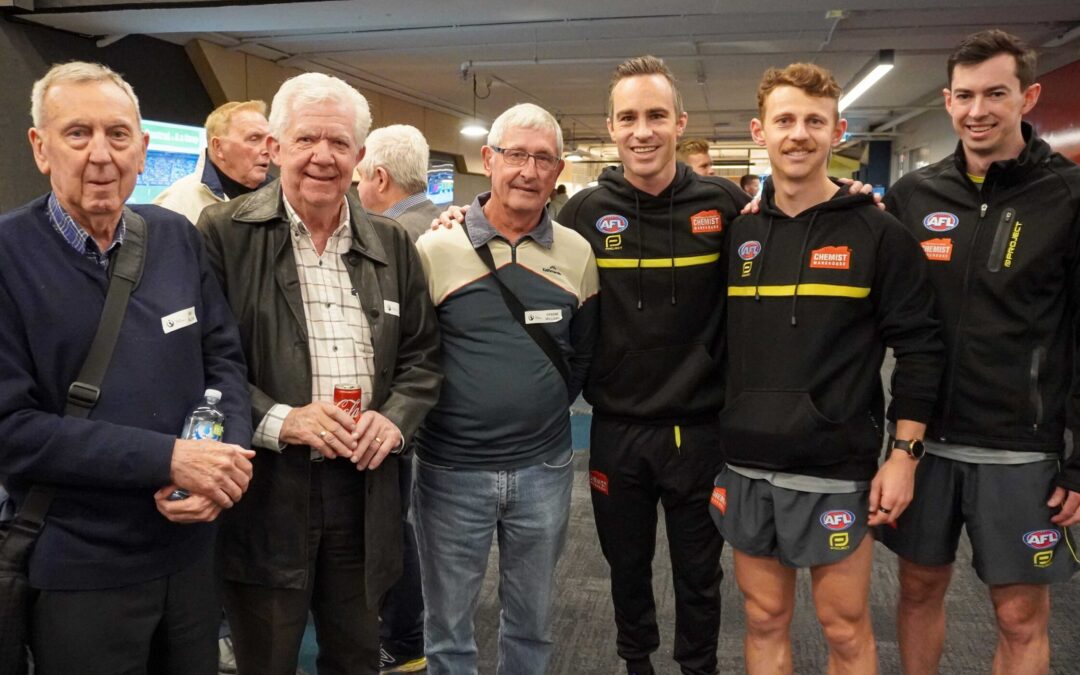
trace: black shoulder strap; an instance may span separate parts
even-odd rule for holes
[[[145,220],[126,207],[123,215],[126,228],[125,239],[110,264],[110,279],[105,303],[90,350],[75,381],[69,388],[64,415],[83,418],[87,417],[100,396],[100,386],[109,365],[130,296],[141,278],[144,265],[147,230]],[[0,547],[0,564],[21,562],[28,553],[42,527],[55,492],[52,486],[37,485],[31,487]]]
[[[497,272],[489,246],[485,245],[475,249],[478,255],[484,263],[497,283],[507,308],[517,321],[542,350],[560,374],[565,384],[569,387],[570,375],[569,368],[555,340],[541,325],[527,323],[525,317],[526,311],[524,306],[510,288],[502,281]],[[462,228],[468,237],[468,232],[462,223]]]

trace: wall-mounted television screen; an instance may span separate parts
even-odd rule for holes
[[[205,133],[202,127],[161,122],[142,119],[143,130],[150,134],[150,139],[145,170],[138,178],[136,187],[128,203],[149,203],[163,190],[180,178],[194,172],[199,158],[206,146]]]
[[[452,156],[433,152],[429,158],[428,175],[428,197],[434,204],[453,204],[455,163]]]

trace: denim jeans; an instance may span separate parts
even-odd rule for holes
[[[437,466],[417,458],[413,502],[426,615],[424,634],[429,675],[476,675],[477,651],[472,625],[489,556],[492,534],[497,532],[499,555],[499,596],[501,603],[497,674],[502,675],[545,674],[553,649],[550,626],[555,587],[555,568],[564,546],[568,523],[573,474],[573,451],[568,449],[550,462],[507,471],[464,470]]]

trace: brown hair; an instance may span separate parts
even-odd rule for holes
[[[211,138],[225,136],[228,132],[233,116],[239,112],[250,111],[257,112],[265,117],[267,109],[265,102],[258,100],[252,100],[241,102],[228,102],[220,106],[210,113],[205,122],[205,131],[208,143]]]
[[[654,75],[662,75],[669,83],[673,92],[675,112],[677,117],[682,115],[684,111],[682,98],[677,87],[675,78],[662,59],[651,55],[632,58],[622,63],[617,67],[609,84],[608,95],[608,117],[613,116],[613,91],[616,85],[624,79],[632,77]]]
[[[951,89],[954,70],[957,65],[971,66],[982,63],[1000,54],[1009,54],[1013,56],[1016,64],[1015,72],[1022,89],[1026,89],[1035,82],[1036,52],[1017,36],[998,29],[993,29],[972,34],[965,37],[950,56],[947,63],[949,85]]]
[[[757,100],[760,118],[764,118],[765,102],[769,94],[775,89],[781,86],[791,86],[801,90],[810,96],[833,99],[838,102],[842,92],[841,88],[829,70],[815,64],[805,63],[793,63],[782,69],[770,68],[765,72],[759,84],[757,92]]]
[[[690,155],[697,154],[709,154],[710,147],[708,142],[702,139],[685,139],[678,144],[677,149],[677,153],[680,158],[684,159]]]

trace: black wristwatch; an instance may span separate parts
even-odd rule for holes
[[[910,440],[893,439],[890,448],[890,456],[892,450],[900,450],[904,452],[910,457],[915,460],[921,459],[925,453],[925,447],[923,441],[918,439]]]

